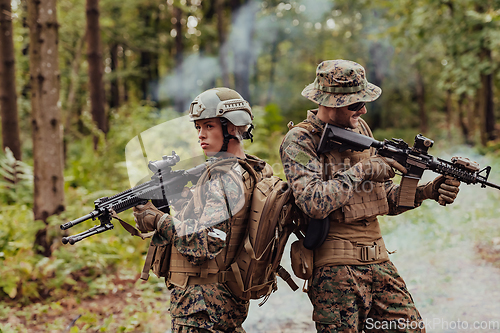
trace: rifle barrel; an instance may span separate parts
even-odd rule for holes
[[[66,230],[74,226],[75,225],[94,217],[98,215],[99,212],[95,210],[90,213],[86,215],[72,221],[65,223],[60,226],[61,230]]]
[[[486,187],[486,186],[495,188],[496,189],[500,190],[500,185],[499,185],[486,181],[482,182],[481,181],[482,187]]]

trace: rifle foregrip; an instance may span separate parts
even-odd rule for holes
[[[321,219],[310,219],[307,228],[306,234],[304,239],[303,244],[306,249],[313,250],[321,246],[325,241],[328,234],[330,224],[328,216],[327,218]]]

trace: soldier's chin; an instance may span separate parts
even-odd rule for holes
[[[355,129],[358,127],[359,123],[359,117],[354,118],[352,117],[350,121],[350,128]]]

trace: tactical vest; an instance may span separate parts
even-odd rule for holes
[[[212,260],[208,260],[203,264],[198,266],[191,264],[173,245],[170,260],[170,266],[168,276],[166,280],[167,285],[173,285],[184,288],[188,285],[198,284],[221,283],[228,281],[236,281],[232,272],[227,270],[233,261],[245,234],[251,201],[252,192],[254,187],[254,180],[245,169],[240,166],[242,173],[242,179],[244,186],[244,190],[245,202],[243,208],[230,218],[229,223],[231,227],[226,239],[226,245],[221,252]],[[265,169],[256,171],[259,175],[272,173],[271,167],[263,161],[257,160],[252,160],[252,156],[246,155],[251,158],[249,161],[251,165],[258,164],[265,165]],[[199,204],[195,204],[193,199],[183,211],[189,211]]]
[[[385,188],[383,183],[365,181],[353,190],[353,195],[345,205],[329,214],[330,224],[329,232],[324,244],[314,251],[314,268],[326,265],[354,265],[383,262],[389,259],[387,254],[376,216],[388,214],[389,210]],[[319,156],[322,164],[322,176],[324,181],[332,179],[335,173],[346,170],[358,162],[375,154],[374,148],[360,152],[347,151],[341,152],[337,150],[326,153]],[[294,126],[303,128],[311,133],[318,147],[322,132],[307,120],[306,120]],[[360,118],[358,127],[355,132],[371,137],[373,136],[366,122]],[[352,239],[363,239],[367,242],[352,241]],[[338,234],[344,236],[339,239]]]
[[[354,189],[353,195],[349,200],[346,205],[332,212],[329,216],[330,220],[345,223],[349,223],[369,218],[374,216],[387,214],[389,210],[384,184],[369,181],[365,181]],[[360,161],[374,155],[374,151],[372,147],[371,149],[360,152],[354,152],[349,150],[342,152],[335,150],[329,152],[321,155],[323,180],[331,180],[337,172],[346,170]],[[303,121],[295,126],[303,128],[311,132],[316,140],[316,145],[318,145],[321,134],[318,130],[313,131],[314,125],[307,121]],[[365,120],[359,119],[360,125],[355,132],[368,136],[373,137]]]

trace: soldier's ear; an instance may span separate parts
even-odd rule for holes
[[[227,122],[227,129],[229,134],[234,135],[235,135],[236,131],[236,126],[231,123],[232,122]]]

